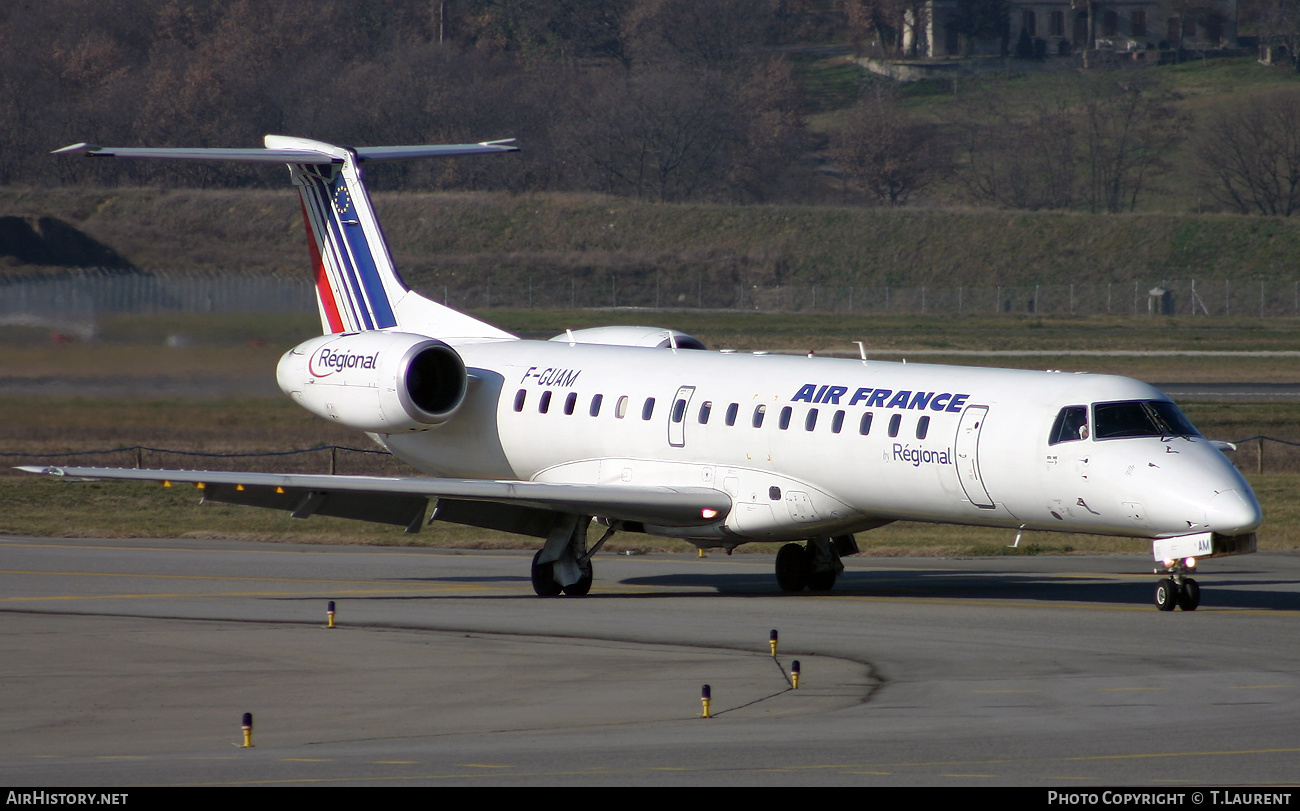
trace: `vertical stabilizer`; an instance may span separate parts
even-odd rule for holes
[[[392,329],[449,340],[511,340],[511,334],[410,291],[396,270],[361,176],[363,162],[499,153],[517,149],[507,141],[466,144],[347,148],[301,138],[267,135],[264,148],[115,148],[82,143],[56,150],[54,154],[155,159],[279,163],[288,164],[292,180],[300,192],[323,332],[334,333]]]
[[[289,163],[292,181],[300,192],[316,286],[317,299],[324,332],[351,332],[394,328],[446,338],[508,339],[514,337],[489,325],[427,299],[408,289],[397,271],[362,179],[361,163],[367,159],[378,160],[411,157],[393,152],[355,150],[303,139],[269,135],[265,138],[266,149],[290,152],[316,152],[331,158],[331,163]]]

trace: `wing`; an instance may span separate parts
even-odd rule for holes
[[[709,488],[560,484],[518,481],[465,480],[428,477],[388,477],[212,471],[20,466],[26,472],[77,479],[107,479],[160,482],[167,486],[190,483],[202,491],[204,500],[286,510],[299,519],[321,514],[405,526],[410,533],[419,530],[430,498],[439,499],[432,519],[545,537],[557,515],[589,515],[622,522],[668,527],[703,527],[723,522],[733,505],[727,493]]]

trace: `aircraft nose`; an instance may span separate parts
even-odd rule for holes
[[[1236,535],[1248,533],[1255,530],[1262,522],[1262,511],[1252,492],[1243,493],[1235,488],[1218,492],[1206,506],[1206,523],[1212,531],[1227,535]]]

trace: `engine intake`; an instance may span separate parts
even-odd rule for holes
[[[454,412],[464,397],[466,388],[466,372],[460,356],[449,346],[440,342],[431,342],[431,345],[416,346],[405,366],[404,378],[405,386],[398,389],[399,394],[404,392],[414,410],[432,418],[431,422],[441,422]]]
[[[465,398],[468,377],[462,359],[453,348],[436,339],[406,333],[364,332],[326,335],[305,342],[284,355],[277,366],[277,381],[283,390],[311,412],[354,429],[385,434],[426,430],[453,417]]]

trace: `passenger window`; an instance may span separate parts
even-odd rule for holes
[[[647,398],[643,406],[642,419],[647,421],[651,419],[653,414],[655,403],[655,398],[651,397]]]
[[[589,411],[591,417],[597,417],[600,412],[603,399],[603,394],[595,394],[592,399]]]
[[[895,414],[890,417],[888,432],[889,437],[894,438],[898,436],[899,431],[901,424],[901,414]]]
[[[927,435],[930,422],[930,416],[922,416],[918,421],[916,431],[916,438],[919,440],[925,439]]]
[[[859,430],[861,435],[865,436],[869,435],[873,419],[873,412],[865,412],[861,417]]]
[[[726,411],[725,422],[727,426],[734,426],[736,422],[738,414],[738,403],[730,403]]]
[[[1068,406],[1061,409],[1056,418],[1049,437],[1049,446],[1064,442],[1076,441],[1089,438],[1089,428],[1086,406]]]
[[[845,414],[844,410],[837,410],[832,419],[832,433],[839,434],[843,426]]]
[[[710,401],[705,401],[701,406],[699,411],[698,422],[701,424],[707,424],[710,417],[712,405]]]
[[[574,412],[576,406],[577,396],[576,392],[570,392],[566,398],[564,409],[564,413],[571,416]]]
[[[539,412],[544,414],[548,412],[552,394],[551,390],[547,390],[542,393],[539,403]]]
[[[762,426],[764,420],[766,409],[766,405],[758,405],[755,409],[752,420],[753,428],[759,428]]]
[[[618,401],[616,407],[616,418],[621,419],[625,418],[629,399],[627,396],[621,396]]]
[[[526,396],[526,389],[521,389],[517,391],[514,400],[514,411],[521,412],[525,404]]]
[[[814,431],[818,417],[818,409],[810,409],[805,420],[805,429],[808,431]]]
[[[686,405],[687,404],[685,399],[679,399],[675,401],[671,418],[673,423],[680,423],[683,421]]]
[[[779,428],[782,430],[787,430],[790,424],[792,412],[792,408],[787,406],[782,408],[779,419]]]

